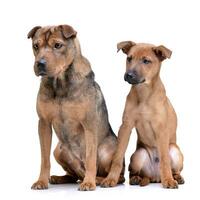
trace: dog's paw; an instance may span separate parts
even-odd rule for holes
[[[31,189],[35,190],[39,190],[48,189],[48,183],[47,183],[43,181],[39,180],[33,184],[31,188]]]
[[[54,175],[49,178],[49,183],[52,184],[60,184],[61,180],[60,176],[56,176]]]
[[[56,176],[54,175],[49,178],[49,183],[52,184],[59,184],[72,183],[76,183],[77,182],[77,178],[69,175],[60,176]]]
[[[109,187],[113,187],[117,185],[117,180],[116,180],[112,178],[106,178],[101,182],[100,186],[102,187],[106,187],[104,188]]]
[[[104,178],[102,177],[96,177],[96,185],[99,186],[100,186],[101,183]]]
[[[173,174],[174,179],[179,183],[177,184],[184,184],[185,182],[183,177],[179,174],[175,174],[174,176]]]
[[[173,174],[174,180],[175,180],[179,183],[177,184],[184,184],[185,182],[184,178],[179,174],[175,174],[174,176]]]
[[[150,179],[147,177],[143,177],[141,181],[140,182],[140,186],[143,186],[141,187],[148,185],[150,183]]]
[[[178,184],[176,180],[172,179],[167,179],[163,181],[162,184],[164,188],[175,189],[179,188],[178,187]]]
[[[83,181],[80,185],[78,189],[80,191],[91,191],[96,189],[96,184],[92,182],[88,181]]]
[[[129,184],[132,185],[139,185],[142,179],[140,176],[132,176],[129,180]]]

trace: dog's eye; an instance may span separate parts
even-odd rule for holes
[[[132,56],[128,56],[130,57],[127,57],[127,61],[130,62],[132,61]]]
[[[149,60],[145,58],[141,61],[145,64],[147,64],[151,63],[151,60]]]
[[[39,48],[39,45],[38,44],[34,44],[33,47],[36,52]]]
[[[55,43],[54,48],[56,49],[60,49],[63,45],[60,43]]]

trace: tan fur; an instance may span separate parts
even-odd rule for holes
[[[100,88],[94,80],[94,74],[91,69],[89,61],[82,56],[79,42],[76,36],[76,31],[71,27],[67,25],[44,27],[36,27],[31,30],[27,36],[33,40],[33,47],[35,58],[34,70],[37,76],[41,74],[40,63],[42,59],[44,69],[37,100],[37,110],[39,118],[39,132],[41,148],[41,168],[40,175],[37,181],[33,184],[32,189],[44,189],[48,188],[48,182],[54,184],[69,183],[81,181],[79,190],[94,190],[96,187],[96,182],[99,183],[107,174],[110,168],[112,157],[116,148],[117,141],[109,123],[106,105]],[[55,159],[63,168],[67,174],[63,176],[50,176],[50,153],[52,133],[52,128],[54,129],[59,141],[54,153]],[[123,174],[124,170],[123,168],[118,183],[124,182]],[[103,153],[107,156],[102,157]]]
[[[136,128],[138,137],[136,152],[132,155],[129,167],[130,175],[130,184],[138,184],[142,186],[146,185],[150,182],[162,182],[163,187],[168,188],[177,188],[179,184],[185,183],[180,174],[183,167],[183,156],[179,148],[176,143],[176,133],[177,121],[176,114],[169,100],[166,95],[165,90],[159,75],[161,63],[163,60],[171,56],[171,51],[163,46],[156,46],[142,43],[138,44],[128,41],[126,41],[118,44],[118,48],[122,49],[127,55],[126,74],[127,81],[134,83],[127,97],[121,126],[118,135],[118,145],[117,150],[113,159],[111,169],[106,179],[101,183],[103,187],[115,186],[119,177],[120,171],[122,167],[122,162],[128,143],[131,132],[134,127]],[[127,76],[128,73],[135,76],[135,78],[131,78]]]

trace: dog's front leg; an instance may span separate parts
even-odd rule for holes
[[[85,170],[86,168],[85,175],[83,182],[80,184],[79,189],[79,190],[84,191],[95,190],[96,186],[96,178],[97,152],[97,138],[96,129],[88,129],[88,127],[86,126],[84,126],[85,139],[86,151]],[[92,123],[91,121],[90,123]]]
[[[116,151],[112,160],[112,163],[110,171],[108,175],[101,183],[101,187],[112,187],[116,185],[117,185],[118,181],[123,165],[123,158],[125,154],[128,144],[130,136],[133,126],[133,124],[128,123],[124,122],[121,126],[119,130],[118,137],[118,143]]]
[[[173,179],[171,168],[169,153],[169,134],[166,129],[166,127],[164,124],[157,122],[152,124],[156,138],[158,152],[159,156],[160,164],[160,171],[161,181],[164,188],[178,188],[178,184],[176,180]]]
[[[42,119],[40,119],[38,125],[38,129],[40,142],[41,150],[41,168],[39,177],[37,182],[36,182],[32,185],[32,189],[47,189],[48,187],[48,183],[50,175],[50,153],[52,138],[52,132],[51,123]]]

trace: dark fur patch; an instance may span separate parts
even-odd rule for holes
[[[80,75],[76,73],[74,69],[73,64],[71,64],[65,72],[64,79],[62,80],[58,78],[50,77],[46,78],[46,76],[43,81],[45,89],[47,90],[45,94],[50,98],[54,98],[52,99],[59,98],[65,98],[72,99],[80,95],[87,94],[87,90],[92,86],[98,87],[96,88],[99,90],[100,90],[99,86],[96,85],[94,79],[95,75],[94,75],[93,71],[90,71],[85,77],[81,77],[80,79]]]
[[[48,43],[49,38],[51,34],[50,30],[49,32],[48,30],[45,35],[46,44],[47,43]]]
[[[95,76],[93,71],[89,71],[91,72],[87,75],[86,76],[87,79],[91,79],[94,80]]]
[[[159,163],[159,158],[157,157],[155,157],[154,160],[155,163]]]

